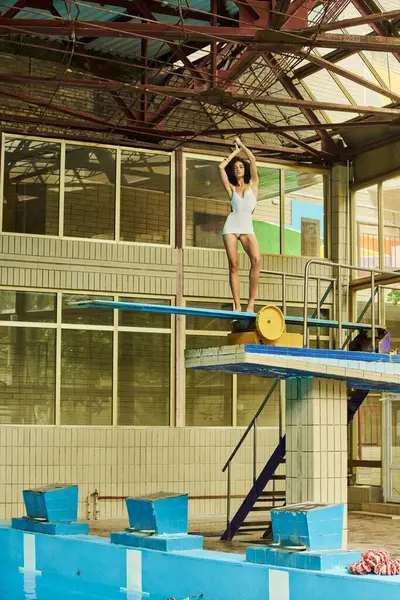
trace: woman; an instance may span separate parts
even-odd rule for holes
[[[253,313],[260,270],[260,253],[258,243],[253,229],[252,214],[256,206],[259,180],[257,171],[255,158],[251,151],[246,148],[239,138],[235,138],[235,150],[219,164],[219,169],[222,182],[230,198],[232,211],[227,218],[223,230],[223,239],[229,262],[229,278],[234,304],[234,311],[241,311],[240,296],[240,287],[238,267],[238,239],[251,260],[250,278],[249,298],[246,311]],[[236,156],[243,150],[250,162],[243,160]]]

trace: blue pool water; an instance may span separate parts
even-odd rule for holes
[[[11,575],[3,572],[0,576],[0,600],[166,600],[164,597],[112,589],[104,586],[86,585],[78,582],[65,579],[42,576],[44,575],[37,576],[31,573],[19,573]]]

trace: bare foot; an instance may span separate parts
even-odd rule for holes
[[[241,312],[242,308],[241,305],[235,305],[234,307],[234,311],[237,312]]]
[[[254,303],[249,303],[246,309],[246,312],[254,312]]]

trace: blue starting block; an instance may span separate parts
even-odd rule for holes
[[[24,490],[23,495],[27,516],[20,518],[12,518],[12,525],[13,528],[55,535],[67,535],[88,534],[88,524],[77,523],[78,509],[78,485],[65,485],[55,484],[32,490]]]
[[[146,548],[165,551],[202,549],[203,545],[203,536],[188,535],[188,494],[158,492],[153,494],[137,497],[126,498],[126,500],[130,529],[124,532],[112,532],[109,537],[112,543],[141,548]]]
[[[299,547],[311,551],[338,550],[342,549],[343,545],[344,504],[333,505],[323,504],[303,503],[271,510],[271,517],[274,543],[281,547]]]

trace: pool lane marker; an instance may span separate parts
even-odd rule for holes
[[[19,571],[22,573],[32,573],[36,575],[40,575],[43,573],[36,569],[36,536],[33,534],[23,533],[23,553],[24,563],[22,567],[19,567]]]
[[[142,587],[142,551],[130,549],[126,551],[126,587],[120,587],[121,591],[127,593],[128,600],[132,600],[139,599],[143,597],[149,596],[149,593],[143,592]]]
[[[290,600],[289,575],[288,571],[281,570],[277,570],[269,569],[269,600]]]

